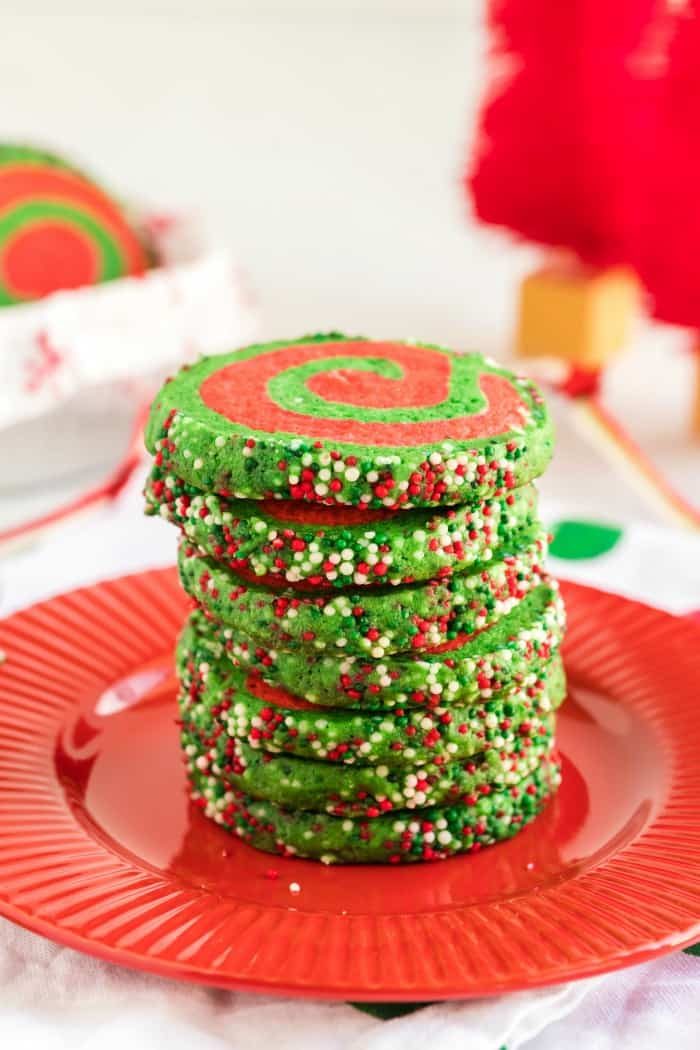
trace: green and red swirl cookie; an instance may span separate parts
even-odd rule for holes
[[[392,655],[380,660],[361,656],[279,649],[253,641],[227,627],[209,621],[201,612],[191,613],[188,623],[197,636],[197,644],[209,651],[215,660],[224,655],[243,669],[258,670],[270,684],[281,686],[310,702],[327,706],[391,710],[397,707],[430,709],[445,704],[466,706],[488,699],[511,689],[530,686],[548,670],[562,640],[565,620],[564,608],[555,581],[549,579],[525,597],[514,610],[488,629],[469,639],[458,638],[430,652]]]
[[[431,579],[455,571],[464,571],[498,556],[501,548],[515,549],[521,537],[528,534],[537,523],[537,494],[533,485],[524,486],[498,498],[471,505],[440,508],[419,508],[399,513],[394,510],[363,510],[352,507],[329,507],[294,501],[260,501],[225,499],[214,493],[204,493],[155,465],[145,487],[147,513],[158,514],[180,527],[184,535],[204,552],[243,576],[254,576],[273,586],[336,587],[396,584]]]
[[[443,348],[392,341],[378,342],[332,334],[254,346],[229,354],[204,358],[169,381],[154,399],[146,432],[146,445],[160,467],[204,491],[240,498],[297,500],[354,506],[403,508],[469,502],[502,496],[540,475],[552,456],[552,427],[537,387],[475,354],[456,354]]]
[[[474,804],[479,796],[496,789],[513,786],[536,769],[544,757],[552,753],[554,718],[550,717],[528,733],[511,740],[500,749],[493,747],[471,758],[454,762],[443,762],[440,758],[415,769],[385,765],[369,766],[344,766],[282,754],[272,754],[228,734],[220,721],[214,721],[209,729],[201,729],[184,722],[181,739],[189,774],[204,773],[214,777],[229,789],[242,791],[253,798],[265,799],[288,809],[327,812],[335,816],[362,816],[372,818],[397,810],[418,810],[437,804]]]
[[[555,758],[545,757],[536,770],[511,787],[480,795],[473,803],[430,807],[419,814],[401,811],[376,817],[339,817],[321,813],[287,810],[268,801],[255,800],[240,792],[229,789],[219,778],[197,770],[190,774],[191,796],[207,816],[258,849],[284,856],[299,856],[331,863],[403,863],[445,859],[463,853],[473,853],[484,847],[512,837],[535,817],[560,784],[560,768]]]
[[[486,628],[513,610],[528,593],[543,583],[547,545],[545,532],[532,533],[518,555],[504,552],[501,560],[488,562],[488,568],[422,583],[386,588],[337,590],[316,595],[292,590],[280,591],[245,581],[210,558],[201,557],[188,543],[181,543],[177,560],[183,589],[213,619],[258,642],[274,648],[293,648],[304,645],[320,651],[327,649],[340,653],[360,653],[378,660],[391,653],[432,648]]]
[[[24,146],[0,145],[0,306],[33,300],[63,289],[71,289],[145,271],[149,264],[148,253],[120,207],[86,176],[51,154]]]
[[[178,646],[178,671],[181,684],[180,711],[183,721],[200,731],[209,732],[218,719],[229,735],[272,753],[284,752],[304,758],[344,764],[417,766],[441,757],[447,762],[467,758],[491,747],[502,748],[540,725],[564,697],[566,689],[561,666],[531,687],[511,693],[506,699],[491,699],[476,707],[462,708],[437,707],[433,710],[399,709],[391,712],[325,708],[307,702],[285,690],[268,685],[258,674],[242,671],[223,659],[214,662],[197,644],[195,633],[186,627]]]

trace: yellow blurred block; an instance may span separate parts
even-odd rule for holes
[[[590,369],[602,366],[626,344],[639,300],[639,288],[636,278],[629,270],[614,268],[602,271],[586,271],[573,266],[549,265],[526,277],[521,286],[516,343],[517,354],[527,357],[557,357]]]

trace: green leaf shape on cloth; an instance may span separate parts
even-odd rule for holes
[[[550,554],[561,559],[574,560],[591,559],[607,553],[617,545],[623,533],[621,528],[592,521],[572,520],[562,520],[553,524],[552,529],[553,540],[550,546]]]

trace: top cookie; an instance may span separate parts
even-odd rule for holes
[[[466,502],[500,495],[541,475],[552,455],[553,434],[546,408],[536,386],[476,354],[458,354],[439,347],[347,337],[335,333],[305,337],[298,341],[255,345],[233,353],[204,358],[165,384],[152,405],[145,442],[160,464],[201,489],[241,498],[298,500],[369,507],[411,507]]]

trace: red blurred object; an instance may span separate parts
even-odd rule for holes
[[[659,101],[659,118],[654,144],[655,162],[647,172],[648,200],[645,217],[639,228],[636,265],[650,296],[650,306],[654,315],[662,321],[700,328],[700,208],[698,204],[698,188],[700,184],[700,3],[696,0],[687,0],[683,9],[676,14],[668,48],[667,65]]]
[[[663,0],[568,0],[563,4],[544,0],[490,0],[488,17],[492,38],[492,85],[481,116],[473,166],[466,178],[477,216],[485,222],[506,227],[517,235],[540,244],[571,249],[582,260],[597,267],[630,262],[645,204],[645,181],[639,176],[662,160],[653,136],[667,20]]]
[[[565,379],[556,386],[561,393],[573,398],[584,397],[591,397],[599,395],[602,377],[602,368],[589,369],[574,365],[569,370]]]

